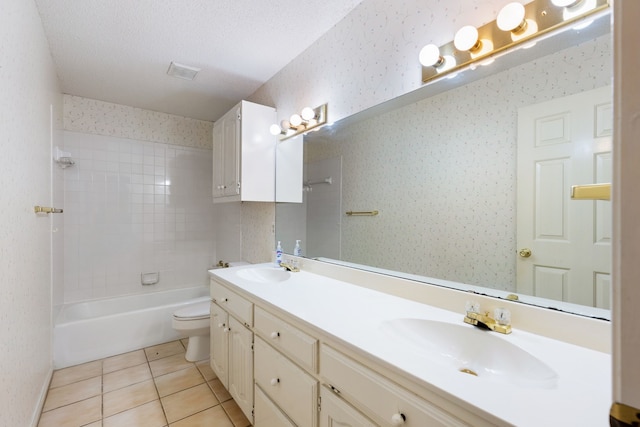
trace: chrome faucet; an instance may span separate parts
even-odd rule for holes
[[[510,313],[508,310],[501,308],[496,308],[494,311],[494,317],[491,317],[487,311],[483,314],[479,313],[479,306],[476,302],[471,304],[467,304],[466,313],[464,318],[464,322],[475,326],[486,328],[490,330],[505,334],[510,334],[512,331],[510,321]]]

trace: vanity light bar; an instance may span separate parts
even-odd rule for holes
[[[500,29],[496,20],[477,28],[477,36],[475,40],[471,40],[469,36],[472,32],[466,26],[456,33],[456,39],[440,47],[437,55],[431,52],[421,52],[421,57],[428,57],[430,61],[422,65],[422,81],[425,83],[447,74],[462,70],[477,62],[485,62],[500,53],[516,46],[531,43],[535,39],[569,25],[574,24],[590,16],[602,13],[610,7],[609,0],[583,0],[573,3],[568,6],[556,6],[557,0],[534,0],[524,6],[524,15],[519,23],[511,25],[504,23],[506,13],[513,15],[512,11],[504,9],[513,9],[517,12],[522,13],[510,4],[506,5],[500,15],[500,26],[505,29]],[[517,19],[509,15],[507,21]]]
[[[311,130],[327,123],[327,104],[323,104],[313,109],[309,107],[305,107],[301,112],[301,114],[293,114],[288,120],[286,119],[281,121],[280,125],[276,124],[271,125],[270,132],[274,135],[280,135],[280,141],[288,139],[300,134]]]

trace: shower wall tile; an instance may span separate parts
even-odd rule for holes
[[[212,150],[65,130],[65,150],[70,152],[76,164],[64,171],[65,220],[64,227],[65,239],[64,284],[65,302],[207,284],[207,271],[212,265],[215,258],[215,236],[212,197]],[[159,271],[160,281],[156,285],[142,286],[140,274]]]
[[[64,95],[64,122],[65,130],[162,143],[208,149],[212,149],[212,122],[204,121],[96,100],[72,95]]]

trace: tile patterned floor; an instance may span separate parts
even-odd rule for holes
[[[55,371],[49,389],[38,426],[45,427],[195,427],[205,426],[226,427],[247,427],[251,425],[209,366],[208,360],[192,363],[184,359],[186,341],[174,341],[168,343],[142,349],[128,353]]]

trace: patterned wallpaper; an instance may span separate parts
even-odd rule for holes
[[[59,240],[52,237],[53,228],[61,218],[53,219],[51,215],[36,215],[33,210],[34,205],[52,206],[57,200],[51,189],[56,186],[60,177],[54,169],[51,153],[52,146],[61,145],[62,100],[54,66],[42,28],[39,14],[34,1],[4,0],[0,17],[0,92],[2,96],[0,107],[0,142],[3,152],[0,158],[0,243],[0,340],[3,344],[0,348],[0,424],[8,426],[36,426],[39,413],[38,403],[43,399],[50,379],[52,362],[51,338],[52,322],[52,255],[51,247],[59,248]]]
[[[346,218],[342,220],[342,258],[348,261],[468,283],[484,285],[490,284],[499,289],[512,291],[515,283],[516,156],[517,108],[598,87],[611,84],[611,49],[609,37],[603,36],[596,40],[494,75],[484,79],[353,125],[341,131],[333,138],[305,145],[307,162],[343,155],[343,210],[380,210],[380,216]]]
[[[280,120],[307,105],[315,106],[329,102],[329,121],[336,121],[353,114],[421,87],[421,68],[418,62],[418,52],[427,43],[443,44],[452,40],[456,30],[466,24],[481,25],[495,19],[499,11],[508,1],[502,0],[399,0],[391,3],[387,0],[368,0],[363,2],[333,28],[284,68],[250,97],[251,101],[277,106]]]
[[[164,113],[157,112],[70,95],[64,95],[64,125],[66,130],[110,136],[199,148],[212,149],[212,133],[213,123]]]

